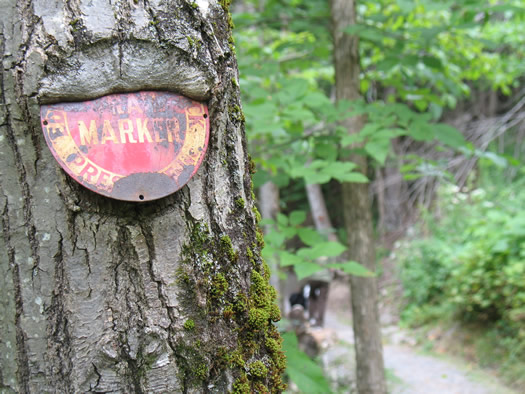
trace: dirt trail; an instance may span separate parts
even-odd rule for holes
[[[401,346],[385,345],[384,350],[385,367],[390,370],[401,382],[393,381],[391,394],[508,394],[515,393],[497,382],[493,377],[479,370],[470,368],[465,364],[460,364],[428,355],[418,354],[413,348]]]
[[[492,376],[480,369],[472,366],[461,360],[421,354],[417,347],[388,344],[388,338],[397,335],[402,331],[393,330],[391,326],[386,335],[387,343],[384,347],[385,366],[387,371],[389,390],[390,394],[518,394],[518,392],[509,389],[501,384]],[[346,382],[346,389],[343,381],[354,379],[350,377],[341,377],[344,373],[348,374],[348,370],[355,367],[353,359],[354,355],[352,345],[354,341],[353,332],[348,317],[342,318],[331,313],[326,316],[325,327],[336,334],[338,342],[334,345],[330,346],[323,357],[323,361],[329,372],[331,380],[341,382],[339,393],[350,393],[354,392],[351,386]],[[353,371],[349,374],[353,375]]]

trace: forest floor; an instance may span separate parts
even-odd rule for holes
[[[510,394],[518,392],[504,386],[491,371],[485,370],[466,360],[448,355],[429,351],[421,344],[417,333],[399,327],[397,318],[391,309],[383,304],[381,316],[383,325],[384,355],[388,386],[390,394]],[[325,348],[321,356],[326,374],[338,393],[355,393],[354,358],[354,339],[351,321],[349,294],[346,284],[336,284],[330,288],[329,307],[325,320]]]

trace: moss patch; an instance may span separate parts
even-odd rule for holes
[[[245,206],[245,202],[243,198],[238,198],[235,202],[236,206],[241,209],[244,209]]]
[[[268,369],[267,368],[262,361],[256,361],[252,363],[251,363],[248,367],[249,374],[253,377],[257,379],[261,379],[265,378],[268,373]]]
[[[212,297],[217,298],[223,296],[228,289],[228,283],[222,273],[218,273],[213,277],[211,291]]]
[[[191,319],[187,319],[184,324],[184,328],[189,331],[192,331],[195,327],[195,322]]]
[[[181,311],[185,318],[183,326],[186,333],[176,340],[177,358],[182,374],[181,378],[187,388],[224,381],[223,374],[228,369],[236,379],[231,392],[256,392],[265,387],[266,392],[281,392],[285,386],[281,378],[285,365],[285,358],[280,348],[281,342],[279,334],[271,322],[280,319],[279,309],[275,303],[276,293],[269,283],[269,270],[261,257],[258,245],[246,246],[256,242],[260,244],[257,233],[248,226],[244,228],[246,235],[235,237],[244,247],[237,252],[229,235],[212,236],[206,225],[194,222],[189,243],[183,247],[183,262],[178,272],[179,299],[181,303]],[[233,335],[222,336],[206,335],[210,333],[229,332]]]

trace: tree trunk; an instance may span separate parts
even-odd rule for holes
[[[335,242],[339,241],[331,222],[326,205],[324,196],[320,184],[306,184],[306,190],[310,208],[316,230],[321,234],[327,237],[328,241]],[[315,280],[316,274],[308,283],[311,287],[308,306],[309,319],[314,326],[323,327],[328,298],[329,288],[332,277],[330,272],[326,271],[320,274],[325,277],[323,280]],[[326,262],[337,261],[333,258],[329,258]]]
[[[307,196],[315,225],[317,231],[327,237],[328,240],[332,242],[338,242],[338,238],[334,231],[328,212],[320,184],[306,184],[305,189],[306,187]]]
[[[262,219],[271,219],[275,220],[280,210],[279,205],[280,200],[279,189],[277,185],[270,181],[268,181],[259,188],[259,206]],[[270,276],[270,284],[276,289],[281,296],[279,277],[277,273],[278,267],[274,259],[268,263],[273,274]],[[263,229],[265,234],[272,230],[270,225],[266,225]],[[279,303],[280,308],[284,313],[284,300],[280,298]]]
[[[257,226],[238,85],[237,67],[232,42],[227,1],[209,2],[126,0],[49,0],[17,1],[1,0],[0,5],[0,43],[2,58],[0,121],[0,207],[3,235],[0,240],[0,391],[21,393],[60,392],[218,392],[281,391],[284,357],[280,350],[280,336],[271,322],[280,319],[274,292],[268,284],[269,272],[259,255],[263,240]],[[130,203],[107,199],[84,188],[63,172],[46,146],[40,125],[39,112],[40,104],[91,99],[111,93],[159,89],[172,91],[209,104],[210,136],[208,151],[201,168],[184,188],[163,199],[147,203]]]
[[[377,394],[386,393],[380,326],[377,304],[377,285],[376,278],[366,278],[351,276],[350,281],[351,285],[353,321],[356,345],[357,387],[360,394],[370,393]],[[334,58],[336,78],[336,100],[354,100],[360,98],[358,37],[342,32],[345,28],[356,23],[355,1],[332,0],[331,7],[334,37]],[[371,271],[375,271],[375,258],[369,188],[367,184],[359,184],[344,183],[343,188],[343,204],[345,224],[347,230],[350,259],[361,263]],[[365,120],[361,117],[353,117],[342,121],[349,133],[357,133],[362,127]],[[367,174],[367,157],[355,154],[347,158],[357,164],[362,173]]]

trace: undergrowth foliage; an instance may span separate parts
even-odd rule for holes
[[[422,235],[404,243],[396,252],[401,263],[400,277],[403,283],[406,304],[403,314],[404,321],[412,325],[423,325],[444,315],[467,324],[474,324],[487,330],[487,339],[507,350],[491,362],[518,368],[525,368],[525,213],[522,209],[525,203],[525,193],[522,180],[510,187],[478,189],[465,193],[450,185],[442,189],[436,215],[426,214],[422,226],[418,229]]]

